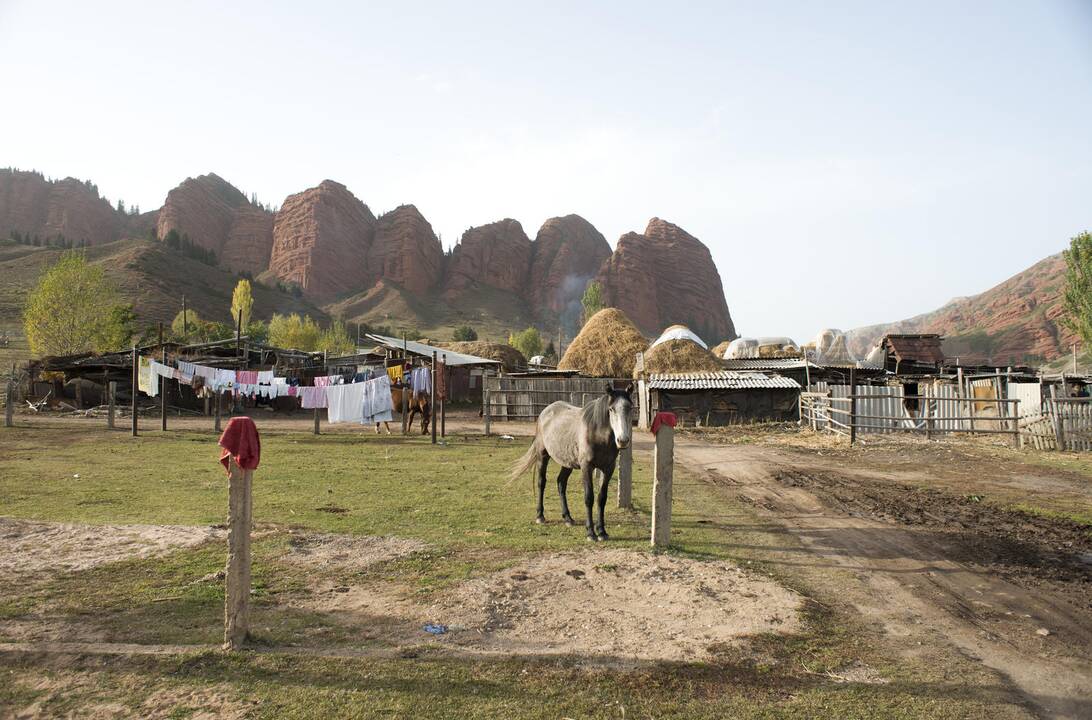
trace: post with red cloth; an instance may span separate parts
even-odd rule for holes
[[[240,650],[248,636],[251,577],[250,533],[252,522],[252,487],[253,473],[260,461],[260,438],[253,420],[248,417],[235,417],[230,419],[219,441],[221,450],[220,460],[229,474],[228,557],[226,576],[224,650]]]
[[[673,413],[661,412],[656,414],[651,426],[651,430],[655,436],[651,544],[655,547],[660,548],[668,546],[670,542],[673,466],[673,440],[674,430],[677,420]]]

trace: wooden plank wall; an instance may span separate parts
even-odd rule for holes
[[[562,401],[578,406],[582,406],[603,394],[607,383],[623,387],[631,380],[615,380],[603,378],[549,378],[505,377],[486,377],[484,387],[489,390],[491,419],[495,421],[518,421],[533,422],[548,405],[556,401]],[[634,417],[639,417],[640,405],[640,393],[634,392],[632,396],[635,413]]]

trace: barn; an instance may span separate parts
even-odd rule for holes
[[[800,384],[790,377],[756,372],[716,371],[672,374],[652,373],[641,379],[639,390],[642,399],[647,398],[647,411],[641,413],[640,424],[645,428],[656,412],[666,411],[676,414],[682,425],[699,426],[721,426],[754,422],[795,420],[798,416]]]

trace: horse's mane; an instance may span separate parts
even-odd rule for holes
[[[583,420],[586,426],[593,430],[610,429],[610,422],[609,413],[612,397],[605,394],[584,406],[581,411]]]

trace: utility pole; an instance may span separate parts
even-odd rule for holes
[[[188,319],[186,298],[184,294],[182,298],[183,328],[183,336],[184,340],[188,338]]]

